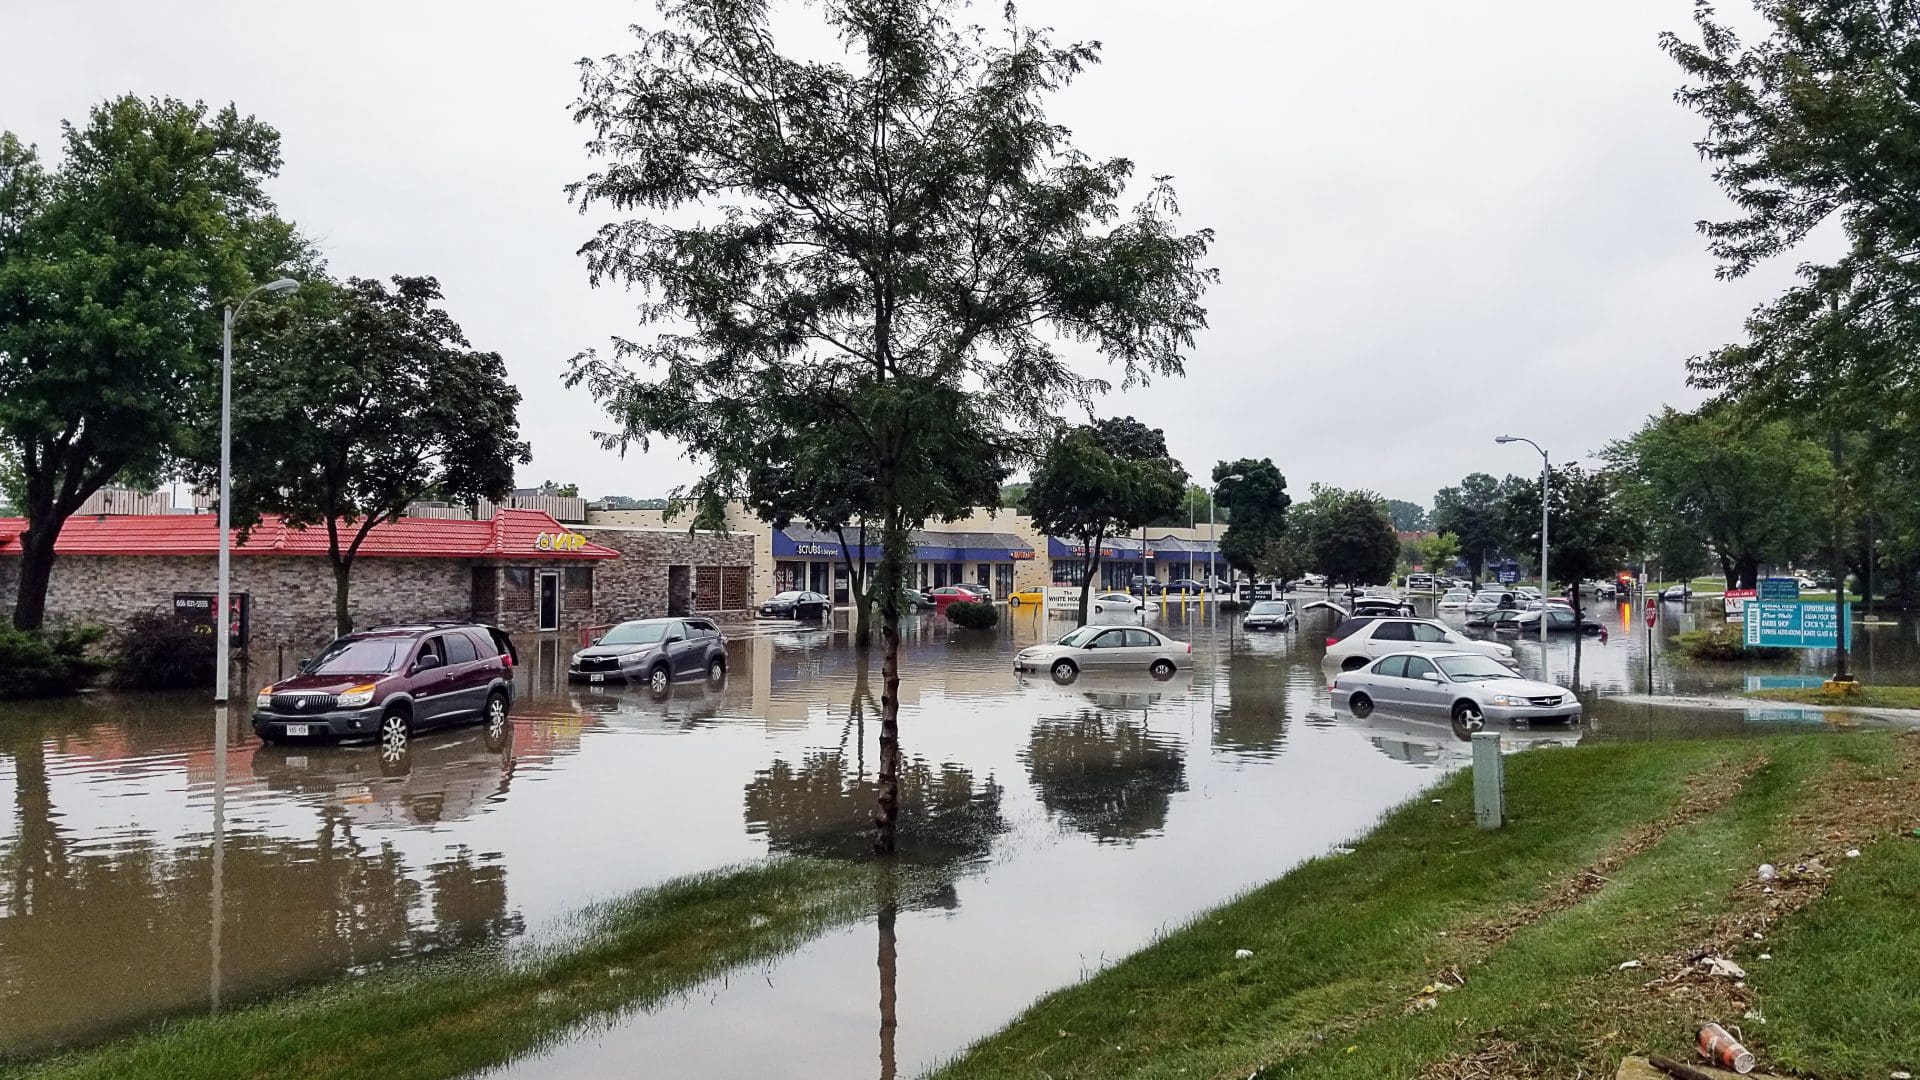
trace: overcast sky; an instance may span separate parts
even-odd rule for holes
[[[1586,458],[1662,404],[1692,405],[1683,360],[1737,336],[1742,315],[1786,282],[1784,265],[1735,284],[1719,283],[1692,223],[1727,209],[1692,147],[1703,125],[1670,100],[1681,76],[1655,43],[1661,29],[1690,30],[1691,0],[1324,3],[1320,0],[1022,0],[1023,20],[1104,44],[1105,61],[1056,101],[1052,113],[1090,154],[1131,156],[1142,174],[1173,173],[1188,225],[1217,230],[1213,261],[1224,273],[1187,378],[1110,398],[1103,408],[1165,428],[1173,452],[1197,476],[1225,457],[1272,457],[1298,497],[1316,480],[1422,502],[1469,471],[1535,470],[1530,450],[1491,442],[1506,429],[1538,439],[1560,460]],[[283,212],[319,241],[335,275],[435,274],[474,346],[502,352],[525,398],[520,418],[535,455],[521,482],[577,481],[585,494],[661,495],[699,470],[668,447],[619,460],[590,436],[607,422],[586,394],[559,382],[568,357],[635,328],[631,296],[590,288],[576,249],[591,231],[561,191],[591,167],[570,114],[578,58],[629,49],[628,23],[655,20],[652,0],[574,0],[546,4],[341,0],[320,4],[0,1],[0,123],[57,157],[59,123],[122,91],[236,103],[282,131],[286,166],[271,189]]]

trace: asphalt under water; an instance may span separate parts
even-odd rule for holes
[[[0,790],[14,811],[0,819],[0,1051],[13,1056],[98,1040],[162,1016],[201,1011],[441,949],[543,934],[585,905],[682,874],[781,852],[863,858],[876,750],[879,673],[840,631],[763,624],[737,633],[725,684],[681,683],[662,701],[640,688],[567,687],[564,641],[525,639],[515,720],[502,739],[472,728],[420,735],[405,761],[385,764],[371,747],[261,747],[238,712],[224,722],[198,696],[108,695],[0,709]],[[1467,756],[1443,720],[1335,715],[1325,697],[1321,615],[1293,634],[1254,636],[1173,605],[1148,620],[1195,644],[1194,664],[1169,681],[1107,675],[1066,686],[1010,672],[1013,651],[1067,627],[1026,609],[984,635],[917,619],[904,650],[905,857],[951,869],[954,885],[901,911],[879,904],[873,917],[654,1010],[599,1024],[495,1072],[504,1076],[602,1076],[613,1063],[674,1062],[673,1075],[911,1076],[1001,1024],[1035,997],[1138,949],[1156,932],[1349,838]],[[1588,740],[1710,736],[1832,725],[1835,718],[1808,708],[1692,709],[1620,701],[1647,688],[1647,632],[1634,610],[1607,606],[1608,639],[1555,639],[1543,658],[1556,681],[1577,685],[1589,711],[1585,726],[1511,733],[1515,748]],[[1824,654],[1757,671],[1674,664],[1663,641],[1701,616],[1671,604],[1655,634],[1653,685],[1659,695],[1711,695],[1818,673]],[[1920,651],[1911,622],[1857,628],[1856,664],[1870,681],[1920,682]],[[1526,672],[1541,672],[1539,644],[1517,643]]]

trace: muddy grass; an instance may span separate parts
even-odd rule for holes
[[[1766,1066],[1826,1077],[1883,1077],[1920,1059],[1920,1017],[1898,968],[1920,953],[1920,873],[1920,840],[1900,838],[1920,820],[1920,738],[1878,735],[1553,750],[1526,754],[1508,764],[1513,824],[1497,834],[1472,830],[1467,776],[1394,813],[1349,856],[1318,860],[1183,929],[1086,983],[1051,996],[939,1074],[950,1077],[1427,1077],[1608,1077],[1626,1053],[1650,1051],[1683,1058],[1702,1017],[1737,1026]],[[1745,968],[1745,979],[1712,974],[1706,960],[1718,958]],[[1763,861],[1783,868],[1776,881],[1759,882],[1753,871]],[[1234,948],[1254,949],[1254,960],[1233,961]]]

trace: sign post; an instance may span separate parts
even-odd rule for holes
[[[216,615],[218,596],[214,593],[193,593],[175,592],[173,596],[173,610],[175,618],[190,625],[199,633],[213,634],[221,621]],[[226,620],[230,647],[243,649],[250,640],[250,593],[230,593],[228,616]]]
[[[1654,694],[1654,631],[1657,615],[1657,603],[1648,603],[1643,601],[1647,631],[1646,654],[1648,689],[1648,695]]]

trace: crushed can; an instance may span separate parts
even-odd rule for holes
[[[1718,1067],[1728,1069],[1740,1074],[1751,1073],[1755,1067],[1757,1060],[1727,1030],[1717,1023],[1708,1023],[1700,1030],[1698,1038],[1698,1050],[1702,1057]]]

